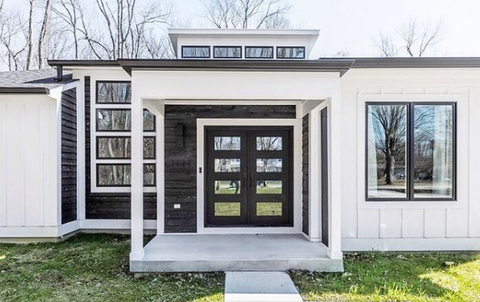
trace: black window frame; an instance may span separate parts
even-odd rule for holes
[[[127,106],[132,104],[132,100],[130,98],[130,102],[99,102],[99,94],[98,96],[99,88],[98,90],[99,84],[130,84],[130,88],[131,86],[131,81],[119,81],[111,80],[113,81],[105,80],[99,80],[94,83],[96,83],[95,88],[95,104],[102,105]]]
[[[224,59],[242,59],[243,57],[243,47],[241,46],[213,46],[213,58]],[[231,48],[236,48],[240,50],[240,55],[239,57],[231,56],[227,56],[223,57],[219,56],[216,56],[215,51],[217,49],[228,49]]]
[[[306,58],[306,47],[304,46],[277,46],[276,49],[276,57],[277,59],[286,60],[302,60]],[[303,49],[303,57],[279,57],[279,51],[282,49],[293,49],[296,48]]]
[[[365,176],[365,200],[369,202],[457,202],[457,107],[457,102],[446,101],[446,102],[437,101],[433,102],[412,101],[410,102],[366,102],[365,105]],[[406,139],[407,143],[406,166],[407,173],[405,177],[406,181],[406,198],[389,198],[369,197],[368,192],[368,181],[369,177],[368,172],[368,118],[369,112],[368,108],[372,105],[386,106],[390,105],[395,106],[407,106],[407,135]],[[414,176],[413,178],[415,164],[414,151],[414,116],[415,112],[413,108],[417,105],[448,105],[452,106],[452,193],[452,198],[420,197],[414,198]]]
[[[181,50],[181,57],[187,59],[208,59],[212,57],[212,53],[211,46],[207,45],[182,45]],[[186,48],[203,48],[208,49],[208,58],[207,56],[203,57],[193,56],[185,56],[184,53],[184,49]]]
[[[245,58],[248,59],[254,59],[258,60],[267,59],[274,59],[275,51],[274,47],[272,46],[245,46]],[[269,57],[253,57],[247,56],[248,53],[248,49],[256,49],[258,48],[267,48],[272,50],[272,55]]]
[[[127,133],[131,132],[131,126],[130,124],[130,129],[126,130],[102,130],[98,129],[98,112],[102,110],[108,111],[123,111],[130,112],[131,115],[131,110],[130,108],[110,107],[107,108],[96,108],[95,113],[95,132],[98,133],[106,132],[109,133],[123,133],[121,132]],[[156,115],[150,112],[153,116],[153,129],[151,130],[145,130],[145,127],[143,127],[143,132],[146,133],[152,133],[156,132]],[[144,115],[148,110],[149,109],[144,109]]]
[[[102,166],[128,166],[132,167],[130,162],[127,163],[97,163],[96,166],[96,187],[101,188],[126,188],[131,187],[131,184],[123,185],[103,185],[99,184],[99,168]],[[156,169],[156,163],[143,163],[143,174],[145,174],[145,167],[149,165],[154,167],[154,172],[153,170],[154,175],[153,184],[143,184],[143,187],[146,188],[156,187],[157,172]]]
[[[124,135],[112,136],[99,135],[97,136],[96,137],[96,150],[95,159],[98,160],[131,160],[131,157],[100,157],[99,154],[99,139],[107,139],[111,138],[116,139],[130,139],[131,141],[131,136],[122,136]],[[152,139],[154,140],[153,147],[153,157],[145,157],[145,153],[143,159],[146,160],[156,160],[156,136],[149,136],[145,135],[144,134],[143,139]]]

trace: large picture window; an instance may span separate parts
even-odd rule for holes
[[[131,179],[131,82],[96,81],[96,100],[91,111],[95,113],[92,118],[92,123],[94,123],[92,141],[92,176],[92,186],[93,190],[113,192],[128,192]],[[144,126],[144,187],[155,187],[155,119],[153,114],[145,109],[143,122]]]
[[[366,176],[367,183],[366,194],[367,200],[392,201],[402,201],[455,200],[456,176],[456,103],[402,103],[391,102],[387,103],[366,103]]]

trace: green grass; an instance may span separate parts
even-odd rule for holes
[[[224,273],[206,274],[156,274],[138,278],[128,272],[129,236],[117,235],[79,235],[64,242],[24,245],[0,244],[0,301],[173,301],[207,301],[216,302],[223,301]],[[345,255],[345,273],[313,273],[294,271],[289,273],[306,301],[460,301],[471,302],[480,301],[480,254],[470,253],[361,253]],[[449,260],[455,264],[446,268],[442,265]]]
[[[344,261],[345,273],[312,273],[293,271],[291,275],[305,301],[423,301],[462,301],[469,302],[480,301],[480,254],[470,253],[372,253],[347,254]],[[453,266],[444,266],[444,262],[454,262]]]
[[[0,244],[0,301],[183,301],[223,301],[224,279],[223,273],[207,274],[171,274],[149,275],[139,278],[128,272],[129,236],[115,235],[80,235],[61,243],[49,243],[26,245]]]

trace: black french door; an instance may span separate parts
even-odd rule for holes
[[[293,201],[292,178],[293,165],[292,156],[293,127],[206,127],[205,145],[206,156],[205,165],[205,225],[209,227],[262,226],[293,226]]]

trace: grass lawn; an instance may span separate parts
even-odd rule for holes
[[[480,254],[470,253],[372,253],[347,254],[344,261],[345,269],[345,274],[310,273],[293,271],[290,275],[297,286],[305,301],[426,301],[462,301],[469,302],[480,301]],[[453,266],[442,266],[446,262],[454,262]]]
[[[115,235],[80,235],[61,243],[49,243],[30,245],[22,245],[0,244],[0,301],[135,301],[223,301],[224,279],[223,273],[207,274],[173,274],[151,275],[137,279],[128,270],[129,236]]]
[[[24,245],[0,244],[0,301],[173,301],[210,301],[214,302],[223,301],[224,273],[204,274],[193,273],[187,274],[159,274],[136,278],[128,270],[129,236],[117,235],[80,235],[61,243],[52,243]],[[326,273],[290,272],[292,278],[306,301],[480,301],[480,254],[468,253],[361,253],[346,255],[345,264],[346,273]],[[442,267],[445,261],[454,261],[454,266]]]

